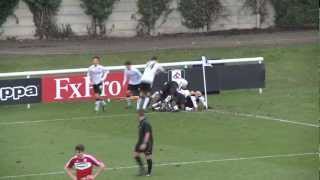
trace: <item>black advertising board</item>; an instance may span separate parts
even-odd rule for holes
[[[41,79],[39,78],[32,78],[30,79],[20,79],[4,80],[0,80],[0,105],[9,104],[20,104],[37,103],[41,102]]]
[[[217,73],[219,77],[219,86],[221,90],[245,89],[258,88],[264,88],[265,86],[265,69],[264,64],[246,64],[242,65],[229,65],[221,66],[217,69]]]
[[[265,88],[265,67],[263,63],[259,64],[240,64],[236,65],[216,64],[211,67],[206,67],[206,74],[207,92],[211,93],[223,90],[243,89],[260,88]],[[181,73],[185,79],[189,82],[188,88],[191,90],[197,90],[204,91],[203,83],[203,79],[202,66],[194,66],[190,68],[182,69],[183,73]],[[154,84],[153,90],[159,89],[164,82],[170,80],[170,73],[164,73],[157,75]]]

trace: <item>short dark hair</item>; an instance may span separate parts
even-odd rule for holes
[[[94,56],[93,55],[92,60],[94,59],[98,59],[100,61],[101,60],[100,56]]]
[[[86,147],[82,144],[79,144],[75,146],[75,151],[82,152],[84,152],[85,148]]]
[[[131,65],[131,62],[130,61],[126,61],[125,64],[126,65]]]
[[[152,60],[157,60],[157,57],[155,56],[153,56],[149,59]]]

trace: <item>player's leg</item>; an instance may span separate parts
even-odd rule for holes
[[[144,100],[142,105],[142,109],[145,110],[146,110],[149,104],[150,100],[150,93],[151,92],[147,91],[144,97]]]
[[[96,112],[99,111],[99,110],[101,106],[103,111],[104,109],[104,108],[106,104],[106,103],[101,96],[102,90],[102,83],[95,85],[94,86],[94,93],[96,101],[95,104],[95,110]]]
[[[97,113],[99,111],[100,107],[100,101],[99,96],[96,92],[95,95],[95,108],[94,109]]]
[[[191,95],[192,96],[188,96],[186,97],[185,108],[186,111],[194,111],[197,107],[194,106],[198,104],[196,104],[196,100],[195,96]]]
[[[131,106],[131,99],[132,93],[130,89],[131,89],[129,86],[131,85],[129,85],[128,88],[126,96],[127,106],[127,108]]]
[[[185,110],[186,97],[182,94],[181,93],[177,93],[176,97],[177,95],[177,103],[179,107],[180,110]]]
[[[137,150],[138,146],[137,144],[136,146],[135,150],[136,149],[133,156],[134,156],[134,159],[139,167],[139,171],[137,175],[140,176],[146,175],[144,174],[146,173],[145,170],[144,165],[141,157],[140,154],[139,150]]]
[[[150,99],[148,95],[146,94],[148,93],[144,93],[141,95],[140,96],[137,102],[137,108],[138,112],[140,110],[146,110],[148,106]]]
[[[153,147],[152,144],[149,144],[147,148],[146,149],[145,153],[143,154],[145,154],[145,158],[147,162],[147,172],[146,176],[150,176],[152,172],[153,163],[152,158],[152,151]]]
[[[136,110],[139,111],[141,109],[142,105],[141,106],[143,98],[143,97],[145,93],[145,88],[144,83],[141,83],[139,89],[139,97],[137,101],[137,103]]]
[[[142,98],[141,95],[140,95],[137,101],[136,106],[136,110],[139,111],[140,110]]]
[[[145,92],[143,88],[140,89],[139,97],[137,101],[137,111],[141,110],[143,106],[144,98],[146,93]]]
[[[101,82],[99,85],[99,89],[98,94],[100,101],[100,107],[101,105],[103,112],[105,107],[106,106],[106,102],[104,101],[102,96],[101,96],[103,88],[102,89],[103,84]]]
[[[97,113],[99,111],[100,107],[100,102],[99,89],[99,85],[95,85],[97,84],[93,85],[93,88],[95,100],[95,105],[94,109]]]
[[[149,104],[150,99],[151,85],[147,83],[141,83],[140,90],[140,94],[139,98],[137,102],[137,108],[138,112],[140,110],[146,110]]]
[[[127,98],[127,107],[130,107],[132,103],[132,100],[138,100],[139,98],[139,88],[140,84],[136,84],[138,85],[128,85]]]
[[[146,176],[150,176],[152,172],[153,161],[152,160],[152,155],[147,155],[145,156],[147,163],[147,172]]]
[[[207,104],[205,98],[200,91],[197,91],[195,92],[196,96],[198,102],[199,100],[199,104],[201,108],[199,109],[205,110]]]

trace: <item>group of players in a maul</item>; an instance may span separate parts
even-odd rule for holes
[[[152,57],[146,64],[143,74],[136,68],[132,67],[130,62],[125,63],[126,67],[124,74],[124,85],[128,80],[127,102],[129,108],[132,99],[137,99],[137,108],[139,124],[138,127],[139,135],[137,143],[134,148],[134,159],[139,167],[138,176],[151,176],[153,162],[152,161],[153,139],[152,127],[145,117],[145,111],[150,105],[154,111],[177,111],[181,110],[192,111],[198,110],[206,104],[202,94],[198,91],[190,91],[186,89],[188,82],[182,78],[175,81],[170,81],[164,84],[162,89],[151,94],[153,82],[157,73],[166,71],[158,62],[156,57]],[[98,160],[93,156],[85,153],[85,147],[82,143],[75,146],[75,155],[69,160],[65,166],[66,174],[73,180],[93,180],[106,169],[106,165],[102,161]],[[97,56],[92,58],[92,64],[88,69],[87,75],[89,78],[93,88],[96,101],[94,109],[97,112],[105,109],[106,103],[100,95],[102,90],[103,83],[109,73],[108,69],[100,64],[101,59]],[[140,154],[144,154],[147,164],[147,168],[146,170]],[[97,169],[94,174],[93,169],[96,167]]]

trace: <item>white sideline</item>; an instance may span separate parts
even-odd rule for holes
[[[199,164],[207,163],[222,162],[233,161],[250,160],[266,159],[275,158],[284,158],[293,157],[306,156],[317,155],[320,153],[297,153],[293,154],[287,154],[267,155],[261,156],[241,157],[234,158],[216,159],[209,160],[195,161],[178,162],[162,163],[153,165],[157,167],[168,166],[186,165]],[[11,179],[27,177],[41,176],[58,175],[66,173],[63,171],[57,171],[55,172],[40,173],[28,174],[16,175],[8,176],[4,176],[0,177],[0,179]],[[111,168],[108,168],[108,170],[113,170],[130,169],[137,168],[136,164],[131,166],[123,166]]]
[[[126,114],[117,114],[111,115],[91,116],[74,117],[66,118],[62,118],[52,119],[42,120],[26,121],[6,122],[0,122],[0,126],[9,125],[15,125],[32,124],[50,122],[65,121],[80,120],[97,119],[106,118],[119,117],[123,117],[135,115],[134,113],[128,113]],[[268,116],[251,114],[234,112],[227,111],[221,110],[208,110],[208,112],[233,115],[237,116],[248,117],[253,117],[259,119],[267,120],[276,121],[284,123],[293,124],[302,126],[313,127],[319,128],[319,126],[315,124],[300,122],[283,119]],[[157,112],[151,112],[147,114],[154,114]]]
[[[315,124],[308,123],[302,122],[293,121],[279,118],[277,118],[269,116],[253,114],[244,113],[234,112],[227,111],[221,110],[209,110],[209,112],[213,112],[222,114],[226,114],[238,116],[247,117],[253,117],[259,119],[275,121],[286,123],[299,125],[303,126],[314,127],[319,128],[320,126]]]
[[[137,114],[132,113],[128,113],[126,114],[118,114],[108,115],[92,116],[88,116],[64,118],[51,119],[43,120],[25,121],[7,122],[1,122],[0,125],[11,125],[28,124],[40,123],[49,122],[66,121],[79,120],[83,120],[98,119],[105,118],[120,117],[133,116]],[[151,114],[153,113],[149,113],[147,114]]]

